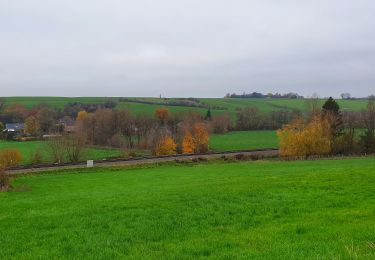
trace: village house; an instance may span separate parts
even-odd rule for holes
[[[5,129],[2,131],[7,132],[23,133],[25,129],[25,124],[23,123],[6,123]]]

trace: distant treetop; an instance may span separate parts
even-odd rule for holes
[[[231,94],[229,93],[225,95],[225,98],[280,98],[299,99],[303,99],[304,97],[296,93],[291,92],[289,93],[283,94],[277,93],[273,94],[273,93],[264,94],[256,92],[249,93],[245,93],[245,92],[241,94],[237,94],[235,93]]]

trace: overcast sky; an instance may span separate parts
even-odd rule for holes
[[[0,0],[0,96],[26,95],[93,96],[147,96],[222,97],[228,92],[296,92],[308,96],[315,92],[323,96],[336,96],[346,91],[356,96],[366,96],[375,92],[375,0],[148,0]]]

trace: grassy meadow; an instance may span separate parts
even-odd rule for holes
[[[21,164],[23,165],[30,164],[32,156],[38,151],[42,157],[42,162],[47,163],[52,163],[53,159],[49,151],[47,143],[44,141],[30,141],[26,142],[8,141],[0,141],[0,150],[7,149],[17,149],[21,152],[22,156],[22,160]],[[113,157],[117,157],[121,156],[120,150],[116,149],[94,148],[88,148],[84,150],[83,160],[90,159],[96,160]]]
[[[375,158],[359,159],[284,162],[280,161],[263,161],[234,163],[214,162],[181,165],[169,164],[136,168],[106,168],[77,170],[20,176],[12,181],[13,191],[0,194],[0,246],[0,259],[109,259],[118,258],[141,259],[238,259],[375,259]]]
[[[274,148],[278,148],[278,142],[275,131],[239,131],[237,132],[232,132],[224,134],[215,134],[210,136],[210,150],[215,151],[248,150],[251,149]],[[30,141],[26,142],[8,141],[0,141],[0,150],[7,149],[18,149],[21,153],[23,158],[22,163],[24,165],[30,164],[32,156],[38,151],[42,156],[42,161],[45,163],[49,163],[53,161],[49,151],[47,143],[44,141]],[[90,159],[97,160],[114,157],[118,157],[122,155],[120,149],[115,149],[95,147],[90,147],[85,149],[82,160]],[[137,154],[144,155],[146,151],[138,151]]]
[[[258,108],[261,112],[266,113],[274,111],[298,109],[305,112],[307,109],[306,100],[296,99],[275,99],[223,98],[200,98],[199,101],[204,105],[211,106],[217,108],[212,109],[212,114],[217,114],[228,113],[234,118],[238,109],[249,106]],[[61,109],[67,104],[72,102],[91,103],[102,103],[109,99],[108,98],[102,97],[21,97],[6,97],[5,100],[7,106],[17,103],[23,105],[28,108],[31,108],[41,103],[46,103],[50,105],[55,106]],[[172,112],[178,112],[195,111],[205,115],[207,111],[206,108],[179,106],[171,106],[167,104],[146,104],[138,102],[130,102],[126,101],[117,103],[117,109],[126,108],[136,114],[145,114],[152,115],[157,107],[166,107]],[[365,100],[337,100],[341,108],[344,110],[358,111],[366,107],[367,101]],[[130,98],[134,101],[168,102],[166,100],[157,98]],[[113,97],[112,101],[118,101],[119,98]],[[324,101],[323,99],[319,101],[322,106],[325,100]],[[170,100],[177,100],[175,99],[167,99]]]
[[[245,150],[257,149],[270,148],[278,148],[278,140],[275,131],[237,131],[235,132],[231,132],[224,134],[215,134],[210,136],[210,149],[217,151]]]

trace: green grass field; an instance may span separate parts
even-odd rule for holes
[[[242,108],[247,106],[256,107],[261,111],[267,113],[274,111],[298,109],[302,111],[307,111],[308,107],[307,108],[306,100],[296,99],[253,99],[231,98],[228,99],[224,98],[213,98],[209,99],[202,99],[203,103],[208,104],[214,106],[227,107],[229,112],[235,113],[236,109]],[[367,100],[337,100],[342,110],[358,111],[365,108],[367,103]],[[319,102],[321,106],[324,104],[325,100],[320,100]]]
[[[252,99],[230,98],[203,98],[199,99],[203,104],[222,108],[226,108],[226,110],[220,109],[212,109],[212,113],[215,114],[229,113],[233,117],[234,117],[238,109],[249,106],[258,108],[261,112],[268,113],[274,111],[298,109],[302,111],[307,111],[306,100],[288,99]],[[67,97],[5,97],[7,106],[16,103],[21,104],[28,108],[30,108],[41,103],[46,103],[61,109],[67,104],[71,102],[92,103],[102,103],[109,98],[101,97],[77,97],[73,98]],[[180,112],[195,111],[205,115],[208,110],[204,108],[184,107],[153,104],[148,104],[129,102],[118,102],[117,108],[127,108],[137,114],[144,114],[153,115],[156,108],[163,107],[167,107],[172,112]],[[343,110],[347,110],[358,111],[366,107],[367,101],[365,100],[337,100]],[[163,99],[161,100],[157,98],[133,98],[134,100],[138,100],[158,102],[165,102]],[[119,98],[111,98],[116,102]],[[324,100],[320,100],[320,104],[323,105]]]
[[[22,163],[24,165],[29,164],[31,160],[32,155],[34,155],[36,151],[39,151],[42,156],[42,160],[44,163],[48,163],[52,162],[52,158],[48,149],[47,143],[44,141],[17,142],[17,141],[0,141],[0,150],[7,149],[18,149],[21,153],[23,158]],[[91,148],[86,148],[84,152],[82,160],[91,159],[95,160],[113,157],[119,157],[122,153],[117,149],[113,149]]]
[[[88,169],[18,177],[13,182],[13,191],[0,194],[0,246],[0,259],[109,259],[118,258],[141,259],[196,259],[200,258],[221,259],[256,259],[375,259],[375,158],[360,159],[285,162],[275,161],[265,161],[234,163],[213,162],[193,165],[172,165],[127,169]]]
[[[244,150],[256,149],[271,148],[278,148],[278,140],[275,131],[238,131],[236,132],[231,132],[224,134],[215,134],[210,136],[210,149],[217,151]]]
[[[278,142],[275,131],[240,131],[236,132],[231,132],[226,134],[210,135],[210,149],[214,151],[220,151],[243,150],[269,148],[278,148]],[[20,150],[23,157],[22,165],[30,164],[32,155],[34,155],[36,151],[39,151],[42,156],[43,162],[47,163],[52,162],[52,158],[49,152],[47,144],[45,141],[31,141],[27,142],[5,141],[0,141],[0,150],[12,148]],[[82,160],[90,159],[97,160],[101,159],[121,156],[120,150],[116,149],[86,148]],[[139,154],[143,155],[146,151],[139,151]]]

